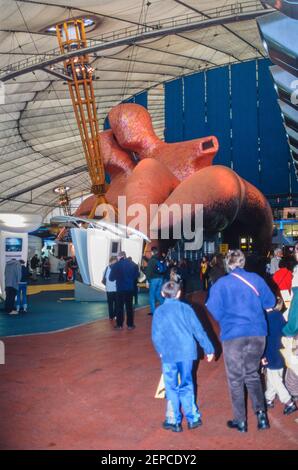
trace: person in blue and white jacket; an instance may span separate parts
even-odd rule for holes
[[[175,432],[181,432],[182,428],[181,424],[182,416],[180,409],[181,405],[188,423],[188,428],[192,429],[196,428],[202,424],[201,415],[195,402],[193,381],[192,374],[193,363],[197,358],[197,345],[195,339],[199,342],[205,353],[209,362],[214,358],[214,348],[196,315],[192,308],[179,300],[181,294],[180,285],[172,281],[165,283],[162,289],[162,294],[166,301],[154,311],[152,329],[152,340],[155,348],[160,357],[162,365],[167,401],[167,408],[166,419],[163,424],[163,428]],[[169,420],[169,409],[174,418]],[[178,380],[178,373],[180,376],[180,384]]]

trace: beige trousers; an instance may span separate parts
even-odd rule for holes
[[[283,382],[283,369],[277,369],[275,370],[267,368],[266,381],[266,388],[265,397],[267,401],[271,401],[275,399],[277,394],[281,403],[286,404],[291,400],[291,396],[285,386]]]

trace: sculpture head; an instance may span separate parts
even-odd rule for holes
[[[125,104],[121,104],[112,108],[108,115],[109,121],[115,137],[118,143],[121,148],[135,152],[138,154],[144,151],[148,147],[152,147],[153,144],[160,142],[154,131],[152,125],[152,121],[150,115],[146,109],[140,105],[127,103]]]

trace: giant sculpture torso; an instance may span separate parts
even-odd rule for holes
[[[136,203],[141,203],[147,208],[152,204],[204,204],[204,230],[211,232],[217,232],[232,226],[254,237],[260,248],[264,250],[270,245],[272,232],[272,214],[269,204],[260,191],[229,168],[219,165],[212,165],[212,161],[218,150],[218,143],[216,137],[210,137],[183,142],[170,144],[163,142],[155,135],[148,110],[135,104],[119,104],[108,113],[111,130],[101,132],[101,148],[106,172],[111,176],[111,183],[106,195],[107,201],[116,207],[119,194],[127,197],[127,206]],[[83,202],[75,215],[88,216],[95,197],[91,196]],[[161,230],[162,222],[158,223]]]

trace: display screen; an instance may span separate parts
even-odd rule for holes
[[[21,252],[22,250],[22,238],[6,238],[5,241],[5,251],[8,252]]]
[[[118,249],[119,243],[117,242],[112,242],[112,247],[111,251],[113,254],[117,254],[118,253]]]

